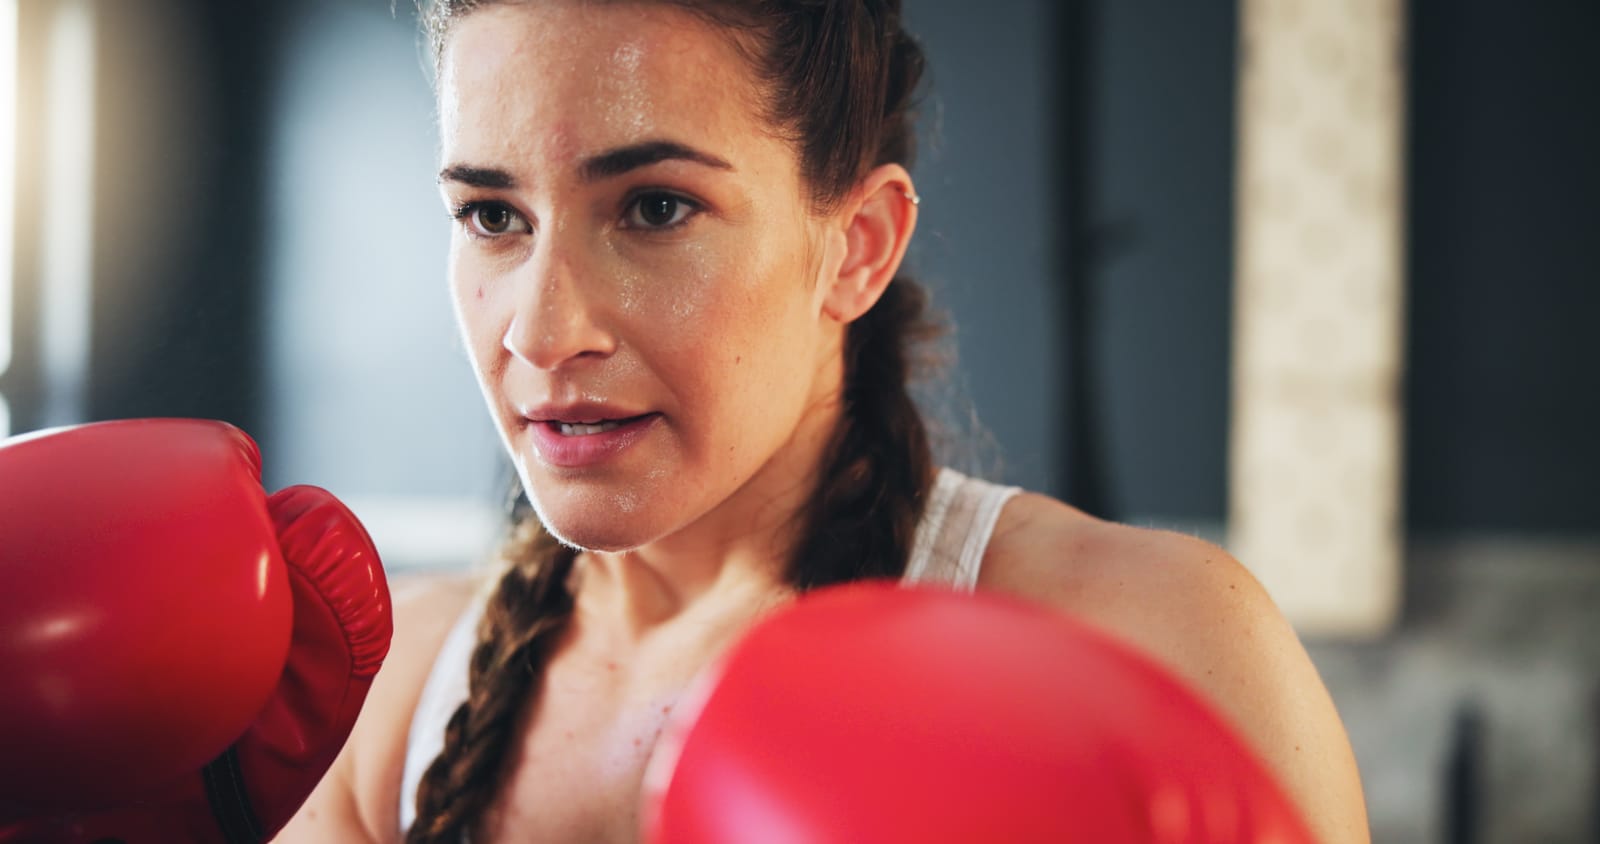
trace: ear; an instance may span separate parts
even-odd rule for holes
[[[845,253],[832,277],[822,279],[827,288],[823,304],[824,313],[843,324],[858,318],[874,305],[898,270],[916,225],[918,200],[909,173],[899,164],[886,164],[876,168],[865,177],[840,210],[837,219],[844,235]]]

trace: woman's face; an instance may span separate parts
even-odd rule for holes
[[[552,532],[579,547],[616,551],[649,543],[702,518],[762,474],[828,394],[828,360],[838,358],[841,327],[823,313],[818,272],[835,248],[809,210],[794,150],[763,121],[750,68],[724,34],[680,10],[649,4],[542,3],[489,6],[454,23],[445,46],[440,84],[444,200],[454,216],[449,279],[457,317],[484,395],[535,508]]]

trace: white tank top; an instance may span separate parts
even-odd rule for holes
[[[914,539],[913,546],[902,582],[908,584],[938,584],[969,593],[976,587],[983,556],[1003,505],[1020,489],[996,485],[944,468],[939,471]],[[415,795],[423,773],[442,749],[446,724],[453,713],[468,697],[468,664],[485,601],[475,599],[448,632],[425,683],[411,722],[402,777],[399,809],[401,834],[406,834],[416,817]]]

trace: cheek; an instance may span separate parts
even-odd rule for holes
[[[757,248],[743,243],[695,242],[677,247],[670,259],[636,263],[620,275],[619,303],[626,319],[643,330],[651,354],[684,368],[703,371],[722,371],[758,359],[761,347],[783,342],[804,319],[801,278],[786,269],[784,262],[771,257],[778,250]]]
[[[488,275],[458,249],[451,249],[448,284],[457,325],[475,367],[481,373],[492,363],[504,333],[503,318],[500,314],[504,309],[498,301]]]
[[[697,242],[676,247],[669,260],[636,261],[618,274],[620,307],[641,356],[673,393],[693,430],[707,439],[700,446],[726,452],[747,439],[766,440],[781,433],[779,421],[795,414],[805,398],[816,330],[807,281],[803,278],[797,249],[788,244],[757,246],[731,237],[725,242]]]

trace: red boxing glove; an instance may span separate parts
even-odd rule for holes
[[[135,420],[40,432],[0,444],[0,671],[9,688],[0,698],[0,842],[258,842],[272,837],[307,797],[344,743],[387,648],[391,631],[389,596],[378,557],[360,524],[334,497],[313,487],[292,487],[268,498],[259,483],[259,454],[250,438],[227,424],[192,420]]]
[[[1172,844],[1310,844],[1313,840],[1272,778],[1216,715],[1167,672],[1130,648],[1059,614],[1007,599],[860,583],[811,594],[757,626],[731,650],[700,695],[681,706],[647,777],[646,838],[654,844],[873,842],[1084,842]]]

